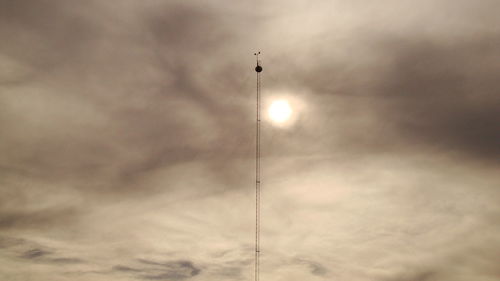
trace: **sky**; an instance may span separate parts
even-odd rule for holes
[[[500,2],[491,0],[472,1],[458,0],[307,1],[303,0],[244,1],[116,0],[110,1],[0,0],[0,281],[98,281],[167,280],[172,281],[253,280],[255,163],[255,51],[261,50],[263,112],[275,100],[288,100],[293,116],[285,125],[277,125],[265,115],[262,124],[262,182],[261,281],[337,280],[362,281],[500,281],[500,63]]]

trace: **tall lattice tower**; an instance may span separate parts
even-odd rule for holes
[[[260,198],[261,188],[260,167],[260,163],[261,157],[260,152],[260,139],[261,105],[261,97],[260,88],[261,86],[260,75],[263,69],[261,63],[259,59],[260,51],[255,53],[256,59],[256,65],[255,69],[256,73],[256,136],[256,167],[255,173],[256,177],[255,186],[256,191],[255,210],[255,281],[259,281],[260,265]]]

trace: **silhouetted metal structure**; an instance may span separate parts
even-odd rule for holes
[[[259,57],[260,51],[255,53],[256,59],[256,65],[255,69],[256,73],[256,80],[257,84],[256,91],[257,91],[256,96],[256,172],[255,170],[256,178],[256,183],[255,181],[256,190],[255,223],[255,281],[259,281],[260,265],[260,196],[261,190],[260,167],[260,163],[261,157],[260,152],[260,133],[261,111],[261,98],[260,89],[261,85],[260,78],[260,74],[263,69],[260,63]]]

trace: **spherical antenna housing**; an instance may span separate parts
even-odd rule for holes
[[[258,64],[255,68],[255,71],[259,73],[262,72],[263,68],[259,65]]]

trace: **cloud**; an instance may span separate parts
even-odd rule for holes
[[[34,259],[39,258],[45,256],[49,254],[51,254],[51,252],[46,251],[39,249],[32,249],[30,250],[25,252],[22,257],[26,258],[27,259]]]
[[[23,239],[10,237],[6,236],[0,236],[0,248],[7,248],[19,245],[25,242]]]
[[[328,271],[324,266],[317,262],[312,261],[307,259],[302,258],[298,258],[294,261],[300,264],[304,264],[308,266],[311,274],[319,276],[325,276],[327,275]]]
[[[141,272],[141,270],[129,267],[128,266],[116,265],[117,266],[113,266],[112,270],[114,271],[125,272]]]
[[[158,262],[145,259],[138,259],[139,264],[135,267],[132,267],[120,265],[113,266],[112,270],[116,272],[133,274],[138,278],[146,280],[182,280],[189,279],[201,273],[201,269],[195,266],[191,261],[183,260],[163,262]]]
[[[500,56],[500,52],[491,45],[494,35],[484,35],[483,39],[471,38],[443,46],[438,43],[424,42],[405,43],[403,46],[391,48],[392,64],[378,90],[381,98],[389,99],[381,110],[400,135],[412,141],[452,152],[457,151],[480,161],[485,160],[496,162],[498,153],[498,140],[500,136],[494,125],[500,121],[500,116],[494,108],[500,104],[500,100],[493,92],[498,86],[498,80],[490,75],[499,71],[498,66],[491,62]]]
[[[404,274],[400,276],[392,278],[386,279],[387,280],[396,280],[403,281],[408,280],[408,281],[412,280],[417,281],[424,281],[437,280],[435,272],[429,271],[422,271],[424,272],[420,272],[411,274]]]
[[[488,280],[499,274],[496,266],[500,211],[498,202],[498,94],[498,2],[488,0],[478,3],[444,0],[415,2],[386,0],[381,3],[361,1],[328,1],[313,4],[300,0],[253,3],[218,1],[88,1],[78,4],[61,1],[0,1],[0,132],[0,261],[0,279],[72,280],[76,281],[120,279],[143,280],[246,279],[253,274],[254,142],[255,79],[253,51],[263,50],[263,98],[287,96],[300,106],[296,123],[288,129],[276,128],[263,121],[262,277],[266,279],[294,281],[303,279],[376,280]]]
[[[77,264],[85,262],[81,259],[77,258],[64,257],[60,257],[62,258],[56,258],[50,259],[50,262],[54,263],[63,264]]]
[[[337,149],[335,153],[347,152],[347,156],[354,154],[404,153],[409,151],[446,154],[453,158],[497,165],[499,131],[494,128],[500,119],[496,109],[500,101],[494,90],[499,86],[494,74],[499,72],[498,65],[494,63],[500,55],[494,43],[497,33],[465,33],[462,37],[453,39],[434,37],[429,35],[413,37],[396,34],[372,34],[366,37],[352,38],[358,43],[350,56],[333,52],[323,54],[323,62],[311,59],[299,67],[282,69],[286,74],[282,87],[292,84],[297,89],[295,94],[308,101],[310,108],[294,130],[294,135],[285,140],[285,145],[272,146],[271,151],[292,150],[307,154],[331,152],[337,147],[342,147],[342,152]],[[324,43],[339,47],[337,43],[326,38]],[[308,75],[302,75],[306,68]],[[313,45],[318,49],[322,44]],[[355,60],[362,56],[365,60]]]
[[[70,257],[61,257],[60,254],[47,250],[36,248],[24,252],[21,257],[28,260],[32,260],[37,262],[41,262],[49,264],[60,265],[64,265],[79,264],[84,263],[84,260],[78,258]]]
[[[60,210],[56,209],[46,209],[48,210],[26,211],[14,211],[4,210],[0,217],[0,229],[25,228],[34,228],[55,226],[59,226],[61,222],[66,220],[69,222],[75,218],[76,212],[74,209],[64,209]]]

